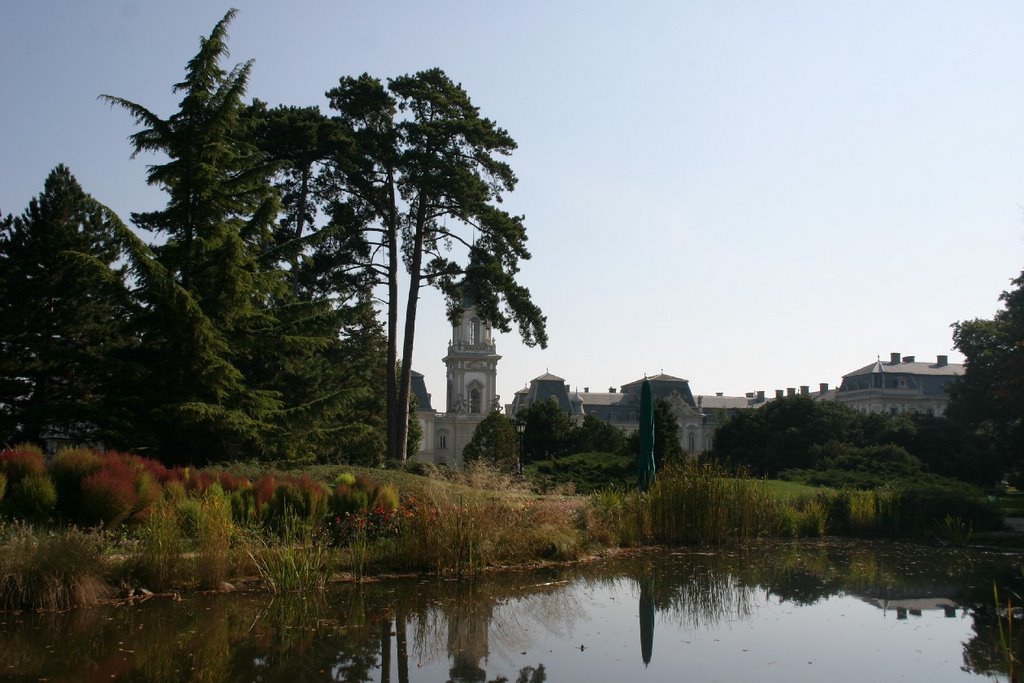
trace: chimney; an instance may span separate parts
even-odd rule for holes
[[[829,391],[829,384],[827,383],[819,383],[819,389],[820,393],[825,393]]]
[[[937,366],[942,367],[948,365],[948,355],[937,355]]]
[[[786,391],[787,391],[787,396],[791,397],[796,395],[796,388],[792,387],[788,387]]]
[[[765,391],[761,390],[763,391],[757,391],[756,398],[757,398],[757,402],[764,402],[765,398]]]
[[[810,389],[809,385],[802,385],[800,388],[800,394],[803,396],[809,396],[810,394]]]
[[[783,398],[785,392],[781,389],[776,389],[775,392],[775,396],[778,400],[779,399]]]
[[[915,356],[905,356],[901,359],[903,363],[914,363],[915,361]]]
[[[892,352],[890,355],[890,365],[898,365],[900,362],[901,354],[898,352]]]

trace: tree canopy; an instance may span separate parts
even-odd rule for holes
[[[120,220],[106,207],[85,193],[68,168],[60,164],[47,177],[43,191],[20,216],[0,219],[0,336],[0,439],[7,443],[23,440],[40,442],[45,434],[82,442],[99,441],[117,431],[118,413],[113,385],[127,371],[119,358],[134,343],[126,328],[129,306],[117,230]]]
[[[955,347],[965,355],[965,377],[950,390],[951,401],[948,413],[951,418],[977,430],[995,443],[1006,464],[1019,472],[1024,470],[1024,367],[1024,272],[1012,281],[1013,289],[1003,292],[999,298],[1004,307],[991,319],[977,319],[955,323],[953,336]]]

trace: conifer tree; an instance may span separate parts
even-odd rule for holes
[[[59,165],[47,176],[43,191],[19,217],[7,216],[0,221],[0,356],[0,438],[6,443],[23,440],[39,442],[48,434],[80,442],[102,441],[111,434],[119,417],[111,399],[111,386],[124,369],[116,358],[133,343],[125,327],[128,301],[116,232],[120,222],[114,213],[84,192],[67,167]]]
[[[105,95],[107,101],[128,111],[142,128],[131,136],[135,154],[153,152],[166,155],[168,162],[149,166],[148,182],[168,192],[165,209],[133,215],[133,223],[164,238],[151,248],[129,233],[125,237],[145,314],[139,320],[144,364],[149,370],[139,418],[165,459],[187,461],[286,454],[303,446],[288,438],[284,424],[310,406],[288,405],[281,391],[282,377],[331,341],[305,323],[312,317],[326,314],[326,307],[294,306],[285,274],[274,262],[273,230],[280,204],[269,180],[275,170],[254,145],[245,119],[243,98],[252,64],[247,61],[227,71],[220,64],[227,55],[227,27],[237,11],[231,10],[218,22],[187,66],[185,79],[173,87],[184,94],[177,112],[164,119],[133,101]]]
[[[499,158],[511,153],[516,144],[508,133],[480,114],[464,90],[438,68],[389,80],[387,85],[368,75],[341,78],[338,86],[327,92],[336,119],[353,146],[332,164],[336,191],[353,213],[367,217],[367,232],[372,252],[368,265],[375,280],[380,283],[386,308],[387,341],[386,386],[388,459],[402,461],[407,457],[408,416],[417,310],[421,287],[435,286],[445,294],[451,319],[459,317],[464,295],[475,301],[479,316],[500,331],[507,331],[514,320],[526,344],[546,346],[545,318],[530,297],[529,290],[515,281],[519,260],[530,258],[522,218],[497,208],[504,192],[513,190],[516,179],[510,167]],[[407,283],[404,315],[400,316],[399,281],[403,264]],[[399,335],[399,317],[405,326]]]

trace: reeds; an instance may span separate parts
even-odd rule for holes
[[[280,539],[260,541],[256,548],[248,550],[248,554],[257,572],[267,588],[274,593],[315,590],[320,591],[324,590],[333,572],[334,554],[326,544],[317,542],[301,524],[297,523],[286,514],[283,518]]]
[[[109,597],[113,591],[103,575],[104,564],[101,552],[101,541],[97,535],[72,529],[53,535],[40,533],[24,525],[18,529],[0,557],[0,610],[64,610],[76,607],[92,606]]]

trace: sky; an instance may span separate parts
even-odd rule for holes
[[[520,279],[548,318],[549,348],[526,348],[515,333],[497,335],[499,393],[505,403],[532,378],[551,371],[574,388],[602,391],[660,372],[688,379],[695,396],[839,383],[842,375],[895,352],[925,360],[944,353],[957,363],[950,324],[996,313],[999,295],[1024,268],[1024,5],[1017,0],[946,1],[796,0],[633,2],[338,0],[280,2],[268,0],[146,2],[119,0],[0,0],[0,212],[20,214],[56,164],[66,163],[87,192],[128,220],[132,212],[160,208],[166,197],[144,182],[149,156],[132,159],[128,136],[137,129],[128,115],[96,99],[101,93],[121,96],[168,117],[180,98],[171,92],[199,43],[231,6],[241,10],[229,29],[230,64],[254,60],[248,95],[272,104],[328,107],[324,94],[342,76],[366,73],[385,79],[439,66],[463,86],[482,113],[509,131],[519,147],[508,160],[520,180],[502,206],[525,219],[532,259],[522,264]],[[421,300],[413,367],[424,374],[435,408],[444,407],[444,357],[451,332],[440,296],[430,291]]]

